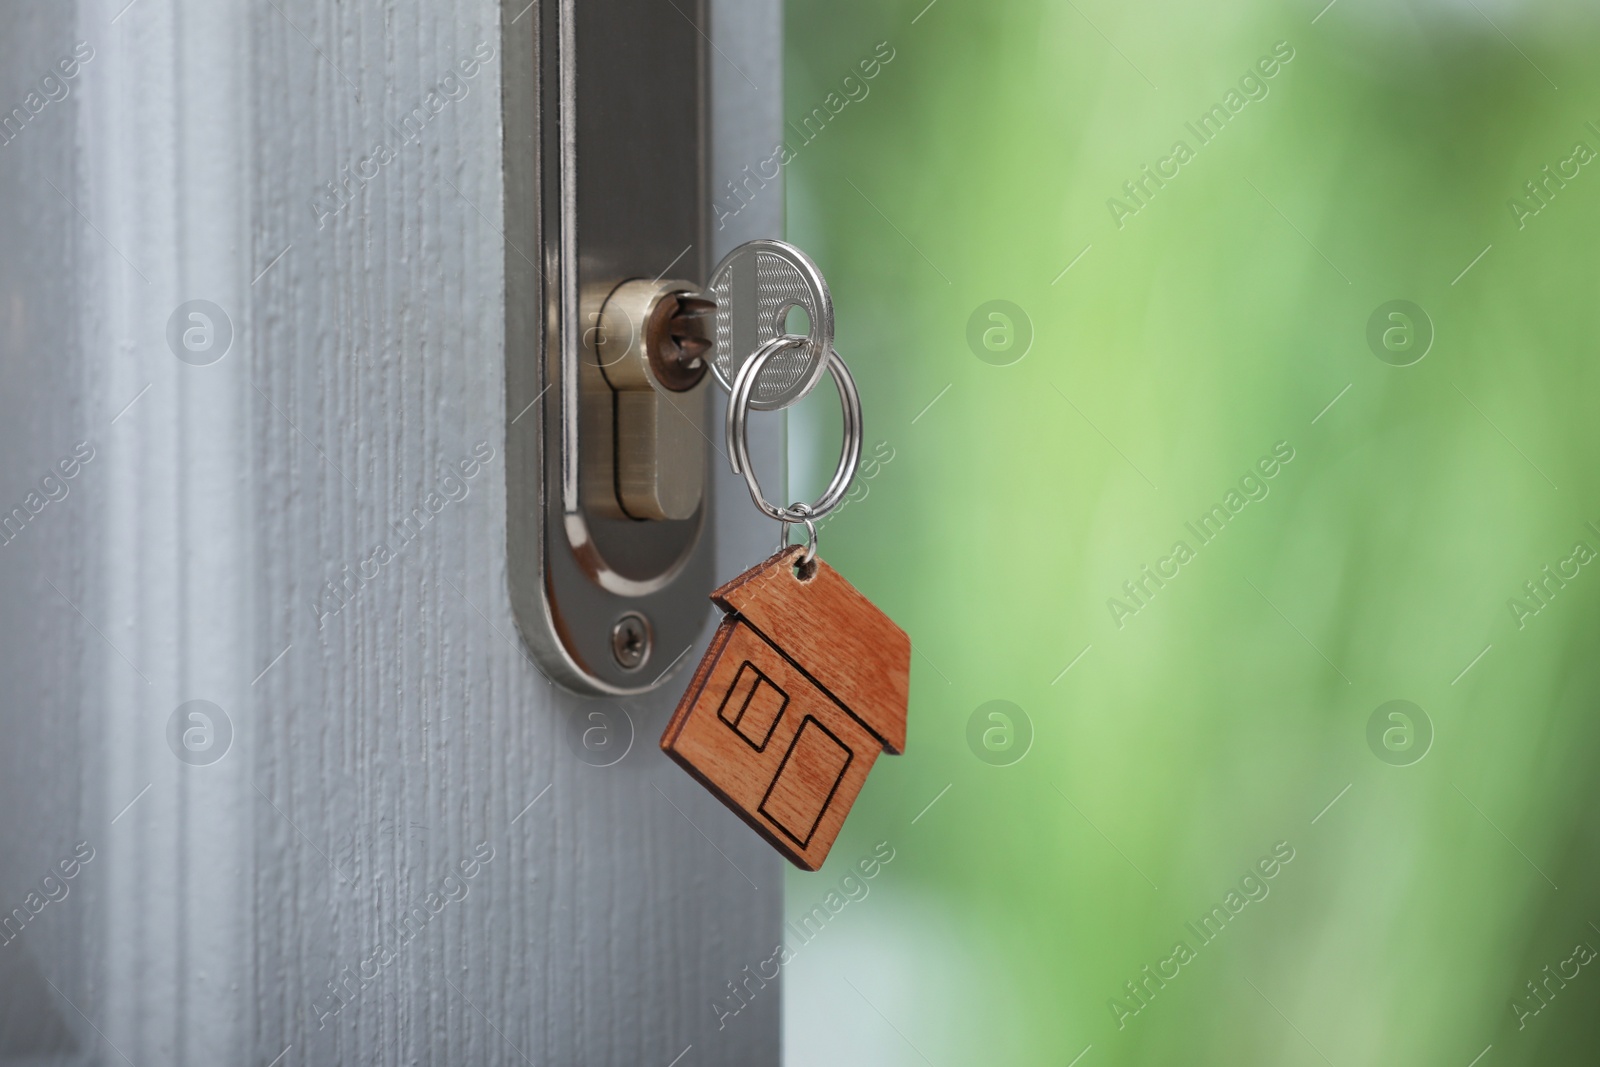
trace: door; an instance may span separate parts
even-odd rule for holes
[[[779,939],[779,860],[657,750],[673,687],[635,698],[580,698],[551,684],[535,665],[511,604],[508,521],[507,260],[541,250],[509,247],[505,128],[533,67],[532,28],[558,10],[524,0],[418,4],[134,0],[66,5],[26,0],[0,14],[0,98],[9,108],[0,149],[0,287],[6,523],[0,567],[7,744],[0,746],[0,1063],[342,1064],[347,1063],[757,1063],[777,1060],[778,995],[768,982],[731,1021],[713,1007]],[[771,140],[780,121],[781,23],[776,2],[677,5],[708,42],[709,169],[732,172]],[[717,508],[711,521],[720,572],[765,552],[774,532],[745,508]],[[775,192],[706,234],[702,259],[782,226]],[[757,441],[769,469],[782,458],[779,434]],[[744,489],[720,473],[713,496]]]

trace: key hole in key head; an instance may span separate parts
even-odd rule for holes
[[[786,334],[805,336],[809,335],[811,324],[808,310],[799,304],[790,304],[781,310],[779,321],[782,332]]]

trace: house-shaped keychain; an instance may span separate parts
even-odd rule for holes
[[[802,546],[792,546],[711,593],[713,602],[727,612],[663,736],[660,747],[796,865],[811,872],[820,868],[881,749],[899,755],[905,746],[911,650],[908,636],[838,573],[821,560],[814,560],[805,579],[795,573]]]

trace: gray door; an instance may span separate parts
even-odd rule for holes
[[[516,35],[541,12],[526,0],[377,3],[373,0],[13,0],[0,14],[0,526],[0,692],[0,1063],[267,1064],[754,1064],[778,1059],[778,989],[751,985],[745,966],[768,958],[779,939],[781,870],[776,856],[662,755],[655,744],[681,682],[642,698],[585,701],[554,688],[533,665],[513,618],[507,575],[503,86],[530,57]],[[714,0],[701,28],[710,37],[711,176],[765,156],[780,124],[781,13],[772,0]],[[775,532],[742,502],[742,483],[717,470],[714,520],[719,574],[761,556]],[[708,256],[781,226],[781,195],[765,195],[714,232]],[[750,1009],[722,1019],[712,1005],[743,981]],[[617,755],[599,759],[573,739],[598,724]]]

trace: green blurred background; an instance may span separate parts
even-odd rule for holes
[[[1600,131],[1600,12],[1591,5],[1484,0],[1256,2],[855,3],[793,2],[787,15],[788,234],[823,266],[836,299],[839,344],[864,393],[869,457],[852,501],[822,528],[822,553],[911,633],[915,646],[909,751],[880,761],[823,872],[788,877],[791,961],[785,969],[785,1047],[798,1064],[1482,1064],[1593,1064],[1600,1032],[1600,840],[1596,820],[1599,566],[1595,321],[1600,202]],[[814,496],[837,455],[837,406],[827,386],[790,416],[795,496]],[[1139,204],[1123,190],[1183,140],[1194,155]],[[1230,518],[1208,544],[1187,528],[1215,504]],[[882,841],[894,852],[871,880],[846,876]],[[1229,121],[1207,144],[1188,127],[1215,104]],[[1216,905],[1228,917],[1209,944],[1191,928]],[[1422,309],[1382,320],[1371,344],[1368,320],[1394,299]],[[1157,588],[1143,567],[1178,569]],[[1194,558],[1164,564],[1181,539]],[[1142,607],[1122,584],[1143,579]],[[887,54],[869,80],[858,64]]]

